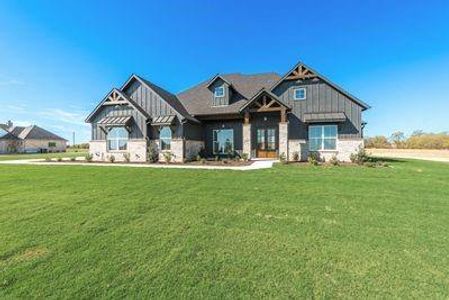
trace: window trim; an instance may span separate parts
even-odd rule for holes
[[[124,152],[128,151],[128,147],[130,138],[129,137],[129,133],[125,126],[117,126],[116,127],[112,127],[108,132],[106,136],[106,146],[107,152]],[[112,130],[116,129],[119,128],[123,128],[127,133],[127,138],[118,138],[120,137],[114,138],[109,138],[109,135]],[[117,146],[117,148],[112,149],[111,150],[109,141],[115,141]],[[126,149],[122,150],[120,148],[120,141],[126,141]]]
[[[215,141],[216,132],[219,131],[231,131],[232,133],[232,148],[231,152],[233,152],[235,151],[234,134],[234,129],[232,128],[224,128],[220,129],[216,129],[212,130],[212,153],[215,155],[225,155],[229,153],[223,152],[216,152],[215,149],[215,143],[219,142],[217,141]]]
[[[225,87],[223,86],[218,86],[214,88],[214,97],[217,98],[221,98],[225,97]],[[222,95],[218,96],[220,95],[217,95],[217,89],[221,89],[223,91]]]
[[[293,93],[293,99],[296,100],[306,100],[307,98],[307,89],[304,87],[297,87],[299,88],[294,88]],[[296,91],[298,90],[303,90],[304,92],[304,97],[302,98],[298,98],[296,95]]]
[[[309,125],[308,130],[308,137],[309,147],[308,147],[310,152],[333,152],[338,151],[338,124],[323,124],[319,125]],[[324,141],[327,140],[332,140],[335,138],[325,138],[324,135],[324,128],[327,126],[332,126],[336,128],[335,143],[335,149],[324,149]],[[321,134],[320,138],[310,138],[310,131],[312,127],[321,127]],[[313,140],[320,139],[321,141],[320,149],[312,150],[310,140]]]
[[[169,126],[162,126],[159,131],[159,143],[161,151],[171,151],[171,143],[173,139],[173,132],[171,127]],[[168,128],[168,129],[170,133],[170,138],[163,137],[162,139],[161,134],[161,133],[164,128]],[[164,140],[166,145],[168,145],[168,149],[162,149],[162,141]],[[168,144],[167,142],[168,140]]]

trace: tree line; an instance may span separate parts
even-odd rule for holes
[[[369,137],[365,139],[365,148],[386,148],[409,149],[449,149],[449,132],[435,133],[426,133],[421,130],[418,130],[413,132],[410,136],[406,136],[403,132],[398,131],[393,133],[390,137],[379,135],[380,136]]]

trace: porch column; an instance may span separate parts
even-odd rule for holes
[[[288,124],[285,107],[281,111],[281,121],[279,124],[279,155],[285,155],[285,157],[288,161],[289,156],[288,149]]]
[[[251,128],[249,112],[245,112],[243,127],[243,133],[242,131],[243,139],[243,153],[247,153],[249,158],[251,158]]]

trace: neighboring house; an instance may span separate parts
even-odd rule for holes
[[[92,125],[92,139],[90,143],[90,150],[94,160],[105,160],[113,154],[118,161],[124,159],[123,153],[129,154],[131,161],[143,161],[147,159],[148,148],[158,151],[160,160],[164,159],[163,152],[170,152],[175,162],[195,157],[201,150],[208,157],[248,154],[250,158],[278,158],[281,154],[291,160],[297,157],[305,161],[310,152],[316,152],[327,159],[335,155],[342,161],[348,161],[351,154],[363,146],[363,129],[362,112],[370,106],[341,88],[305,64],[300,63],[282,76],[275,73],[269,73],[249,75],[239,73],[223,75],[218,75],[176,95],[136,75],[132,75],[121,88],[113,88],[85,120]]]
[[[64,139],[55,134],[35,125],[29,126],[28,127],[14,126],[9,120],[8,124],[0,124],[0,154],[11,153],[34,153],[57,152],[61,152],[66,151],[67,145],[67,140]]]

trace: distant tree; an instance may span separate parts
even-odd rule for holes
[[[384,149],[391,148],[391,145],[387,138],[384,136],[376,136],[374,137],[370,137],[365,139],[365,147],[368,148],[373,148]]]
[[[402,148],[404,147],[405,137],[404,133],[400,131],[396,131],[391,135],[390,139],[392,143],[395,147],[396,148]]]
[[[411,137],[417,136],[421,136],[425,134],[423,130],[416,130],[412,132]]]

